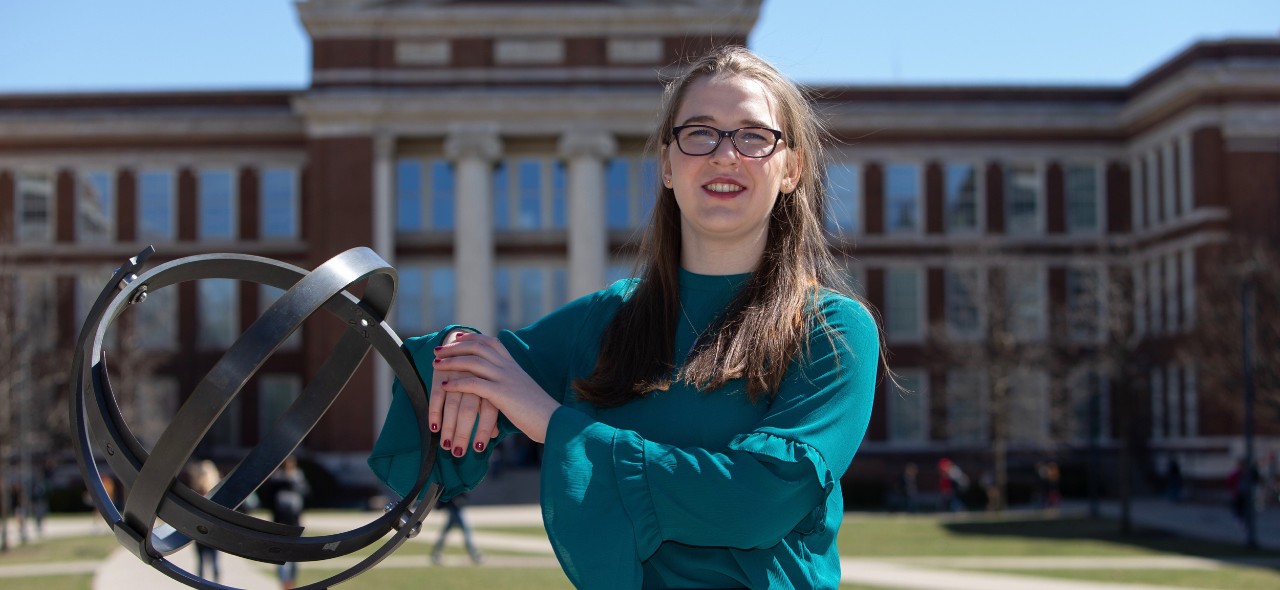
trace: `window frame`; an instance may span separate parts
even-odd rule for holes
[[[943,210],[943,231],[948,235],[967,236],[984,234],[986,230],[986,192],[985,163],[977,160],[950,160],[941,163],[943,180],[942,206]],[[967,228],[953,226],[953,209],[948,180],[953,166],[971,166],[975,178],[974,199],[974,226]]]
[[[1107,197],[1105,178],[1105,163],[1097,160],[1073,160],[1062,163],[1063,176],[1063,222],[1065,232],[1070,235],[1095,236],[1102,234],[1107,222],[1105,205]],[[1070,178],[1070,170],[1075,167],[1092,167],[1094,186],[1093,204],[1094,214],[1094,227],[1086,227],[1073,224],[1072,208],[1072,194]]]
[[[1002,167],[1002,174],[1004,193],[1003,213],[1004,219],[1004,235],[1019,237],[1033,237],[1044,236],[1046,229],[1046,182],[1044,166],[1043,162],[1038,160],[1017,160],[1005,162]],[[1013,176],[1015,168],[1025,166],[1029,167],[1035,179],[1034,222],[1030,228],[1025,230],[1014,230],[1013,217],[1010,209],[1015,205],[1012,196]]]
[[[924,202],[924,167],[921,162],[912,160],[887,161],[883,165],[883,234],[889,236],[915,236],[924,234],[925,219]],[[914,169],[913,181],[914,185],[914,198],[913,209],[915,217],[913,225],[909,228],[897,228],[891,222],[893,214],[892,204],[896,202],[891,194],[890,185],[891,169],[896,167],[909,167]]]
[[[259,204],[257,213],[260,227],[259,238],[264,241],[297,241],[301,235],[302,214],[301,209],[302,191],[300,172],[298,166],[286,165],[279,166],[264,166],[259,169]],[[291,215],[289,231],[281,234],[267,232],[270,227],[268,215],[269,197],[267,184],[269,173],[279,173],[289,180],[290,193],[288,207]]]
[[[925,274],[921,265],[909,264],[896,264],[884,267],[884,299],[889,312],[884,315],[885,325],[885,336],[888,341],[896,343],[923,343],[925,331],[927,297],[925,281]],[[910,331],[895,331],[894,311],[893,298],[891,292],[891,274],[895,272],[910,272],[914,275],[916,292],[914,305],[915,329]]]
[[[117,238],[117,212],[118,208],[117,181],[117,172],[109,168],[87,168],[78,170],[75,174],[75,201],[74,206],[76,242],[82,244],[107,244],[115,242]],[[91,237],[86,228],[86,197],[91,196],[89,189],[92,184],[91,177],[102,174],[106,179],[106,203],[102,208],[104,217],[103,222],[103,235]],[[99,195],[99,204],[103,205],[103,197]]]
[[[14,240],[16,244],[49,245],[56,241],[57,216],[57,173],[46,169],[33,168],[18,170],[14,176]],[[28,211],[27,189],[32,185],[42,185],[45,208],[43,221],[38,224],[28,224],[26,218]]]
[[[172,167],[149,167],[138,171],[137,180],[136,232],[137,239],[146,242],[150,241],[169,242],[176,241],[178,232],[178,175]],[[167,182],[163,183],[166,187],[166,194],[159,196],[166,200],[167,218],[163,231],[149,234],[146,216],[149,206],[146,202],[148,197],[145,193],[146,179],[149,175],[158,175],[167,177]]]
[[[234,241],[239,238],[239,197],[238,176],[236,168],[231,166],[212,166],[199,169],[196,175],[197,223],[197,240],[205,242]],[[206,223],[209,204],[206,200],[205,186],[206,178],[212,174],[225,174],[228,188],[227,201],[228,230],[227,235],[210,235]]]

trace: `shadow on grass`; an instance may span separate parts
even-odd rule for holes
[[[1241,546],[1189,538],[1164,531],[1140,527],[1135,524],[1131,533],[1122,535],[1119,523],[1113,520],[1078,517],[1012,517],[1002,519],[960,520],[939,524],[943,529],[955,535],[1006,539],[1015,538],[1049,541],[1088,541],[1126,546],[1155,553],[1174,554],[1264,567],[1280,572],[1280,552],[1261,549],[1249,549]]]

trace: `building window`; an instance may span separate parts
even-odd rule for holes
[[[1065,211],[1066,229],[1068,233],[1097,233],[1100,229],[1100,205],[1102,201],[1100,194],[1100,167],[1093,164],[1068,164],[1064,169],[1065,192]]]
[[[1045,338],[1047,331],[1047,311],[1046,282],[1041,268],[1026,266],[1010,266],[1005,269],[1005,308],[1008,314],[1006,324],[1009,334],[1019,341],[1037,341]]]
[[[1037,165],[1030,163],[1013,163],[1006,166],[1004,171],[1005,191],[1005,224],[1007,233],[1014,235],[1036,235],[1043,231],[1041,223],[1041,183]]]
[[[24,172],[19,173],[17,179],[17,207],[18,241],[24,243],[49,243],[53,241],[54,213],[54,186],[52,174],[43,172]]]
[[[1132,225],[1135,232],[1142,229],[1145,224],[1145,209],[1144,162],[1141,158],[1135,157],[1130,160],[1130,183],[1131,205]]]
[[[986,275],[981,269],[974,267],[968,268],[953,268],[945,270],[945,313],[950,338],[969,340],[981,339],[985,331],[984,313],[981,305],[986,299]]]
[[[923,336],[923,315],[924,305],[923,298],[922,273],[919,268],[904,267],[886,268],[886,301],[887,305],[886,330],[888,338],[893,341],[920,341]]]
[[[140,441],[148,448],[157,441],[169,426],[173,416],[178,412],[179,384],[175,377],[152,375],[141,379],[134,398],[136,411],[126,414],[132,416],[129,426]]]
[[[422,334],[436,331],[455,322],[455,274],[452,267],[432,265],[403,265],[400,270],[400,293],[397,299],[396,310],[397,316],[396,323],[397,329],[408,334]]]
[[[1007,380],[1008,389],[1005,396],[1005,420],[1007,441],[1014,444],[1039,446],[1049,443],[1049,430],[1048,383],[1047,374],[1041,371],[1024,368],[1013,369]]]
[[[261,230],[263,239],[296,239],[299,235],[299,206],[297,170],[289,168],[267,168],[262,171],[261,180]]]
[[[971,367],[952,370],[947,373],[947,405],[948,411],[947,428],[948,442],[952,443],[982,445],[989,441],[989,397],[988,380],[984,369]]]
[[[1063,414],[1064,423],[1061,432],[1072,442],[1079,444],[1087,443],[1093,435],[1099,441],[1109,440],[1110,434],[1110,416],[1109,383],[1098,371],[1092,368],[1079,368],[1071,372],[1068,376],[1066,385],[1070,411]]]
[[[922,444],[928,441],[928,419],[929,397],[927,374],[924,370],[909,368],[898,370],[898,380],[904,390],[896,390],[890,386],[888,400],[888,439],[890,443],[907,444]]]
[[[1164,276],[1163,293],[1165,313],[1165,322],[1166,330],[1170,333],[1178,331],[1180,326],[1179,312],[1181,308],[1178,301],[1180,293],[1180,285],[1178,279],[1178,273],[1180,265],[1178,252],[1174,252],[1164,256]]]
[[[1178,438],[1182,436],[1182,430],[1180,420],[1182,418],[1180,398],[1182,394],[1181,374],[1178,365],[1170,364],[1165,367],[1166,371],[1165,384],[1167,402],[1166,409],[1167,426],[1166,431],[1169,438]]]
[[[198,313],[197,344],[202,349],[220,350],[228,348],[239,337],[239,302],[237,290],[238,281],[230,279],[202,279],[197,282]]]
[[[565,229],[567,216],[566,173],[564,163],[558,160],[534,158],[522,158],[499,163],[495,169],[493,180],[495,210],[494,215],[495,227],[501,230],[532,230]]]
[[[39,274],[20,274],[16,280],[17,298],[14,318],[17,329],[16,334],[4,334],[10,341],[16,343],[16,348],[13,352],[20,354],[32,351],[46,351],[54,348],[57,337],[57,308],[54,286],[54,276]]]
[[[1065,296],[1066,320],[1069,338],[1074,342],[1083,343],[1095,343],[1100,340],[1104,324],[1105,296],[1104,276],[1101,267],[1068,267],[1065,271]]]
[[[855,163],[840,161],[834,161],[827,164],[828,198],[829,207],[827,212],[826,227],[832,233],[854,234],[860,231],[861,208],[862,198],[860,170]]]
[[[1048,326],[1046,287],[1043,270],[1032,266],[1010,266],[1005,268],[1005,307],[1009,315],[1005,324],[1010,335],[1021,342],[1035,342],[1046,337]]]
[[[261,284],[259,288],[259,298],[260,314],[266,312],[284,293],[284,291],[275,287],[265,284]],[[306,329],[301,325],[282,343],[278,350],[283,351],[296,351],[301,349],[302,332]]]
[[[1149,374],[1150,386],[1151,413],[1152,435],[1153,439],[1163,439],[1166,435],[1165,413],[1166,409],[1164,383],[1164,370],[1160,367],[1153,367]]]
[[[143,241],[172,241],[176,235],[176,206],[174,176],[172,172],[160,170],[144,170],[140,175],[137,213],[138,217],[138,238]]]
[[[1185,435],[1190,438],[1197,437],[1199,433],[1198,428],[1199,421],[1198,408],[1197,366],[1193,363],[1183,366],[1182,393],[1184,416],[1183,422]]]
[[[178,344],[178,289],[165,289],[150,293],[143,303],[131,306],[134,310],[133,321],[133,330],[137,349],[151,351],[167,351],[176,349]]]
[[[289,374],[264,374],[260,377],[259,386],[259,416],[258,433],[260,438],[271,432],[279,418],[284,415],[300,394],[302,389],[301,379],[297,375]]]
[[[1157,334],[1163,333],[1165,329],[1163,322],[1164,316],[1165,291],[1161,276],[1162,265],[1159,258],[1153,258],[1146,263],[1147,279],[1146,285],[1147,289],[1149,304],[1148,310],[1149,316],[1148,324],[1152,333]]]
[[[1144,158],[1144,180],[1146,207],[1146,222],[1149,227],[1156,227],[1161,223],[1162,219],[1160,208],[1161,200],[1159,193],[1159,164],[1157,154],[1154,150],[1147,153]]]
[[[656,161],[650,158],[645,159],[620,157],[609,159],[606,164],[605,174],[606,190],[606,222],[609,230],[622,230],[643,227],[649,216],[658,188]]]
[[[918,232],[920,230],[921,192],[920,165],[913,163],[888,163],[885,168],[885,232],[889,234]]]
[[[1195,273],[1195,250],[1192,246],[1181,251],[1181,288],[1182,318],[1184,329],[1189,330],[1193,329],[1195,325],[1196,292]]]
[[[401,232],[418,232],[426,230],[447,231],[454,229],[454,219],[456,184],[455,170],[451,161],[443,159],[431,159],[424,161],[416,159],[404,158],[397,161],[396,174],[397,230]]]
[[[199,236],[201,240],[231,240],[236,238],[236,195],[233,172],[229,170],[205,170],[200,172],[198,183],[199,223]]]
[[[1148,292],[1145,277],[1145,266],[1139,261],[1130,268],[1133,284],[1133,317],[1135,333],[1141,335],[1147,334],[1147,309],[1148,305],[1147,298]]]
[[[499,329],[515,329],[529,325],[556,308],[566,303],[567,291],[567,272],[563,264],[504,264],[495,269],[496,317]]]
[[[974,233],[980,230],[980,214],[981,210],[980,199],[982,192],[980,181],[981,177],[976,166],[969,163],[949,163],[945,165],[944,178],[944,211],[946,232],[959,234]]]
[[[106,170],[92,170],[81,173],[78,180],[75,206],[77,239],[81,242],[98,244],[111,242],[115,235],[115,204],[114,173]]]

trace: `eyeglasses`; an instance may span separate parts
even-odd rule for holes
[[[763,127],[745,127],[729,131],[725,131],[709,126],[696,124],[673,127],[672,133],[679,148],[684,154],[692,156],[701,156],[713,153],[725,137],[730,138],[732,144],[738,153],[745,157],[754,158],[763,158],[772,154],[783,135],[781,131]]]

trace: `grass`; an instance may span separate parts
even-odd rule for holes
[[[977,514],[959,516],[850,514],[845,519],[838,542],[841,556],[863,559],[941,557],[1107,557],[1187,556],[1222,560],[1217,567],[1202,569],[1067,569],[1007,570],[979,565],[965,569],[1028,577],[1028,588],[1043,578],[1228,590],[1256,590],[1280,588],[1280,565],[1268,567],[1239,565],[1229,558],[1263,559],[1270,564],[1280,563],[1280,551],[1248,551],[1239,546],[1197,541],[1143,529],[1130,536],[1121,536],[1114,521],[1079,518],[1045,518],[1023,514],[1000,516]],[[379,566],[342,586],[352,588],[372,587],[386,590],[431,588],[516,587],[538,590],[558,590],[572,587],[562,572],[556,567],[502,567],[500,556],[530,555],[517,552],[480,547],[488,555],[497,559],[488,566],[411,567]],[[0,555],[0,566],[46,562],[100,560],[117,547],[112,536],[100,536],[49,540],[18,547]],[[92,577],[87,574],[0,579],[3,590],[90,590]],[[426,557],[439,530],[427,529],[420,539],[404,544],[394,555]],[[539,537],[546,535],[540,526],[477,527],[486,533]],[[302,583],[312,583],[338,573],[321,562],[301,566]],[[463,549],[452,544],[445,549],[453,563],[465,563]],[[843,584],[841,590],[875,590],[867,585]],[[366,555],[382,543],[352,555]],[[510,561],[504,565],[524,566]]]
[[[44,563],[66,561],[100,560],[106,558],[117,545],[115,537],[105,534],[100,536],[61,538],[35,541],[24,545],[11,544],[8,552],[0,553],[0,565]],[[5,584],[7,590],[9,586]]]

